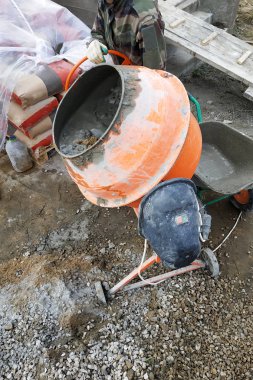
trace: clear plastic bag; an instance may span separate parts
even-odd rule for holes
[[[75,63],[85,55],[87,47],[87,43],[90,38],[90,30],[83,22],[73,15],[65,8],[58,5],[49,0],[1,0],[0,15],[0,149],[2,148],[5,140],[7,127],[7,113],[9,104],[13,90],[17,81],[25,73],[33,73],[40,63],[50,63],[64,58],[69,60],[70,62]],[[88,62],[81,67],[87,69],[94,65]],[[111,58],[106,58],[109,62]]]

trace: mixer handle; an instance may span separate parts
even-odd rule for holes
[[[88,60],[88,57],[86,56],[79,61],[75,64],[69,73],[65,84],[65,91],[67,91],[69,89],[70,85],[70,81],[74,73],[81,64]],[[114,55],[119,57],[123,59],[122,65],[132,65],[132,63],[128,57],[124,54],[114,50],[108,50],[108,54]]]

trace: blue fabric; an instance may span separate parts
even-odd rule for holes
[[[192,181],[185,179],[172,179],[174,180],[164,182],[155,187],[152,191],[145,196],[140,205],[139,226],[139,231],[142,236],[149,241],[150,244],[165,265],[171,268],[180,268],[190,264],[200,255],[201,247],[199,236],[200,227],[199,208],[196,193],[196,187]]]

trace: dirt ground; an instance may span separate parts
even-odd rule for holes
[[[105,209],[92,205],[85,200],[66,172],[63,162],[59,156],[55,155],[42,167],[36,167],[24,174],[18,174],[13,170],[6,154],[3,151],[0,155],[0,278],[0,287],[18,284],[35,272],[39,274],[36,278],[36,284],[50,283],[57,279],[74,278],[83,276],[87,279],[109,280],[115,282],[140,262],[144,241],[138,235],[136,218],[132,210],[127,208],[115,209]],[[192,77],[182,78],[186,87],[201,103],[205,120],[225,121],[253,138],[253,104],[242,97],[244,86],[214,69],[204,65],[194,73]],[[228,278],[236,284],[241,284],[241,280],[245,281],[247,293],[251,295],[253,275],[253,213],[244,214],[232,236],[216,254],[221,265],[221,281]],[[232,227],[238,215],[238,211],[226,200],[218,204],[210,206],[208,210],[213,218],[212,229],[209,245],[213,249],[221,242]],[[236,32],[248,39],[252,38],[245,26],[247,21],[252,26],[252,17],[243,15],[245,21],[238,21]],[[69,322],[73,328],[78,330],[78,325],[87,323],[78,318]],[[162,268],[158,267],[151,273],[161,273]],[[160,378],[165,380],[169,379],[165,376]],[[105,250],[108,254],[104,255]]]
[[[253,42],[253,0],[241,0],[240,2],[238,16],[236,22],[235,30],[235,34],[252,44]]]

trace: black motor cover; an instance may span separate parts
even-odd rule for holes
[[[200,255],[201,245],[199,237],[201,225],[198,200],[196,194],[196,187],[192,181],[185,179],[174,179],[162,183],[157,186],[143,198],[140,206],[139,225],[139,231],[142,236],[149,241],[149,243],[166,266],[175,269],[189,265]]]

